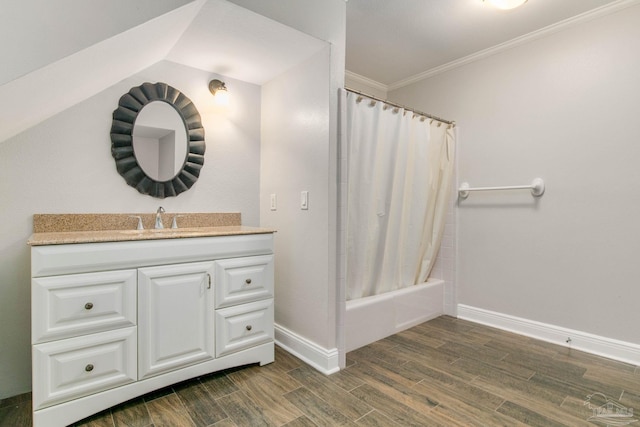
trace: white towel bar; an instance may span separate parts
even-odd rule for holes
[[[469,192],[474,191],[510,190],[530,189],[533,196],[538,197],[542,196],[545,190],[545,186],[544,181],[540,178],[535,178],[531,185],[512,186],[490,187],[481,187],[471,188],[467,182],[462,183],[458,189],[458,193],[460,198],[465,199],[469,196]]]

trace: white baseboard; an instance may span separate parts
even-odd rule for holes
[[[281,326],[276,324],[274,325],[275,339],[276,344],[321,372],[328,375],[339,371],[339,360],[337,348],[331,349],[325,349],[310,341]]]
[[[552,325],[504,314],[459,304],[457,309],[458,313],[458,318],[508,331],[555,344],[635,365],[640,365],[640,345],[595,335],[589,333]],[[569,337],[571,342],[566,343]]]

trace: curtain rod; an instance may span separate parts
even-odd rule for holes
[[[401,108],[412,113],[450,125],[454,126],[456,125],[455,121],[446,120],[434,115],[422,112],[405,106],[381,99],[371,95],[355,90],[345,87],[346,91],[368,98],[372,100],[377,101],[396,108]]]

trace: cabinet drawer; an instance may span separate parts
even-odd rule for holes
[[[39,314],[33,318],[32,331],[32,342],[36,343],[71,337],[123,327],[134,326],[136,322],[136,286],[137,280],[136,269],[38,278],[32,279],[32,312]]]
[[[218,357],[273,340],[273,299],[270,299],[217,310],[215,326],[216,332],[216,356]]]
[[[137,377],[136,336],[136,327],[131,327],[37,345],[33,346],[33,409],[38,409],[74,399],[135,381]]]
[[[274,279],[274,268],[273,255],[248,257],[219,260],[215,262],[215,300],[216,308],[226,307],[239,304],[273,297]]]

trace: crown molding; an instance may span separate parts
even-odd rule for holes
[[[374,89],[380,91],[387,93],[389,90],[389,86],[379,82],[358,74],[345,69],[345,80],[349,81],[349,80]]]
[[[488,57],[512,48],[547,36],[585,22],[614,13],[632,6],[640,4],[640,0],[619,0],[614,2],[564,20],[508,41],[442,65],[391,84],[386,87],[389,92],[432,77],[445,72]]]

